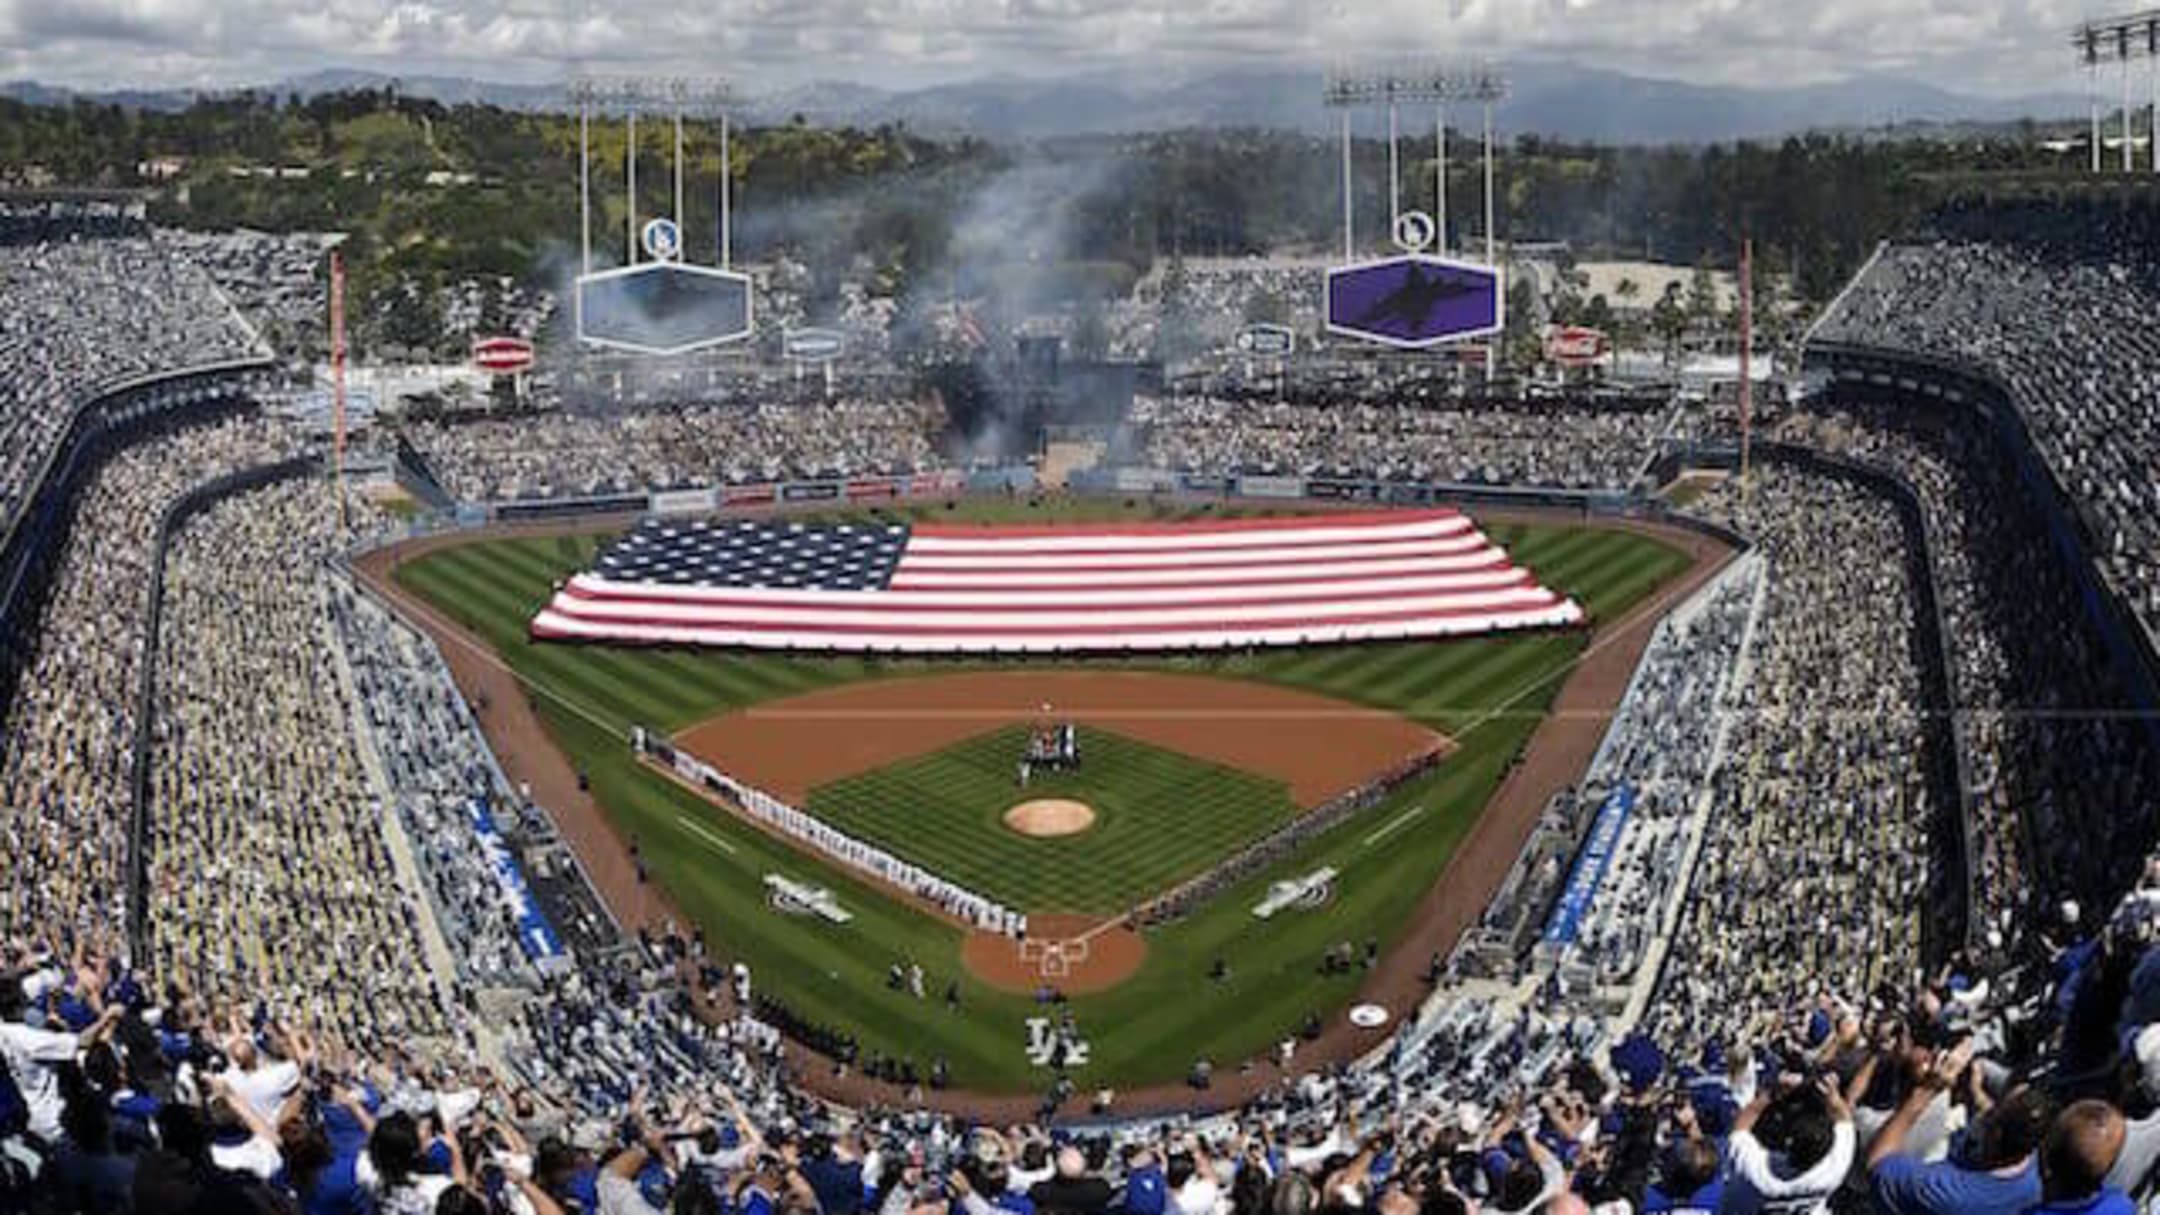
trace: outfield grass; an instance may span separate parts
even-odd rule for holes
[[[956,663],[531,645],[525,625],[559,580],[587,565],[602,537],[495,540],[443,550],[399,567],[399,581],[491,643],[534,692],[544,723],[686,913],[701,922],[717,952],[749,961],[760,985],[808,1019],[854,1031],[867,1049],[947,1062],[957,1083],[980,1090],[1037,1090],[1050,1078],[1028,1068],[1021,1050],[1030,1001],[974,983],[959,965],[959,932],[724,816],[693,793],[636,766],[624,742],[633,721],[671,732],[726,710],[840,683],[885,675],[963,669]],[[1126,1087],[1180,1077],[1197,1056],[1224,1063],[1264,1051],[1313,1012],[1331,1012],[1353,993],[1358,978],[1317,975],[1319,954],[1337,941],[1392,940],[1479,814],[1585,644],[1584,634],[1558,632],[1478,639],[1312,648],[1125,664],[1269,681],[1400,712],[1446,734],[1459,745],[1442,765],[1181,922],[1148,935],[1149,958],[1130,982],[1072,1004],[1095,1053],[1079,1084]],[[1486,529],[1546,583],[1578,598],[1596,619],[1614,619],[1688,566],[1684,554],[1639,535],[1564,526],[1502,524]],[[1339,869],[1338,897],[1321,913],[1254,920],[1249,910],[1270,881],[1323,866]],[[848,926],[772,914],[763,900],[762,878],[773,871],[832,888],[857,916]],[[986,522],[1177,514],[1161,506],[1095,501],[1059,506],[1055,516],[1021,501],[979,500],[936,518]],[[903,956],[925,966],[933,993],[958,976],[966,1009],[953,1016],[885,988],[886,967]],[[1218,985],[1203,977],[1217,957],[1230,963],[1231,979]]]
[[[1014,726],[812,790],[807,808],[827,822],[1021,911],[1115,915],[1189,877],[1298,812],[1284,784],[1097,729],[1078,729],[1083,765],[1077,771],[1038,771],[1023,792],[1016,785],[1015,761],[1024,749],[1028,727]],[[1002,814],[1018,801],[1035,798],[1070,798],[1087,803],[1098,816],[1088,831],[1059,838],[1026,838],[1003,825]]]

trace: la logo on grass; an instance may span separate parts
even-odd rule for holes
[[[1031,1017],[1026,1020],[1027,1032],[1026,1054],[1031,1066],[1063,1069],[1085,1066],[1090,1058],[1090,1046],[1069,1023],[1060,1027],[1047,1017]]]

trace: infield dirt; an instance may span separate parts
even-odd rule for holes
[[[1159,747],[1284,782],[1296,804],[1307,809],[1448,742],[1444,737],[1398,715],[1311,693],[1250,681],[1207,676],[1046,668],[871,680],[761,704],[704,721],[676,735],[675,744],[738,778],[800,806],[818,786],[939,750],[1006,725],[1055,722],[1102,728]]]

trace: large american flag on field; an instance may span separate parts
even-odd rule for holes
[[[649,521],[601,553],[595,568],[568,580],[530,624],[535,638],[811,650],[937,653],[1154,651],[1453,636],[1575,624],[1584,617],[1579,605],[1545,587],[1458,511],[1431,510],[1154,523],[1059,526],[914,526],[880,523],[819,524],[773,520]]]

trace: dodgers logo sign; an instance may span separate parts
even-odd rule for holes
[[[1494,268],[1417,253],[1410,253],[1329,270],[1326,292],[1327,327],[1329,332],[1401,348],[1424,348],[1451,341],[1497,333],[1502,327],[1501,274]]]
[[[642,247],[649,256],[657,261],[667,262],[676,260],[681,252],[681,239],[678,227],[671,219],[655,218],[644,225],[641,234]]]

